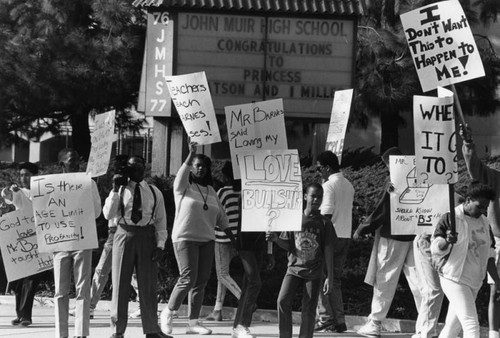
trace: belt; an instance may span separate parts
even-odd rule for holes
[[[125,224],[119,224],[120,227],[126,231],[133,232],[152,231],[156,230],[155,229],[154,226],[149,224],[144,226],[131,225]]]

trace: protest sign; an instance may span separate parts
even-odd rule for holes
[[[31,177],[31,191],[38,243],[40,252],[68,251],[98,248],[91,182],[90,176],[84,173],[68,173]]]
[[[478,50],[467,19],[458,1],[442,1],[405,13],[400,16],[421,85],[424,92],[434,89],[438,86],[444,86],[484,76],[484,70]]]
[[[37,241],[33,211],[30,204],[30,208],[26,208],[20,209],[4,214],[0,218],[0,246],[7,279],[11,281],[26,277],[43,271],[52,269],[53,265],[53,260],[51,254],[39,252]]]
[[[391,156],[389,161],[391,183],[394,185],[394,190],[391,194],[390,199],[391,223],[391,234],[396,235],[421,234],[425,232],[432,233],[433,229],[443,214],[449,211],[449,200],[448,185],[444,184],[432,184],[418,177],[419,175],[416,169],[416,156]]]
[[[414,114],[415,146],[416,162],[417,172],[423,176],[427,176],[425,180],[429,183],[444,184],[452,184],[458,182],[458,172],[455,125],[453,105],[453,93],[444,89],[440,89],[439,94],[448,96],[438,97],[414,96],[414,102],[413,106]]]
[[[336,91],[334,97],[329,127],[326,144],[326,150],[329,150],[336,154],[341,164],[342,153],[344,145],[344,141],[349,117],[352,98],[353,93],[353,89],[348,89],[346,90]]]
[[[210,144],[220,142],[221,140],[214,108],[211,97],[205,72],[194,73],[167,77],[167,83],[170,94],[185,129],[192,142],[200,144]]]
[[[238,162],[237,154],[254,149],[288,149],[286,135],[284,117],[283,103],[282,99],[271,100],[231,106],[225,106],[226,121],[234,178],[240,178],[240,170]]]
[[[300,231],[301,227],[303,194],[300,162],[297,150],[254,150],[244,154],[238,153],[240,165],[242,184],[242,231]]]
[[[95,128],[91,135],[91,148],[87,168],[87,173],[91,173],[91,177],[97,177],[106,174],[109,164],[113,143],[115,139],[114,129],[115,127],[115,109],[106,113],[100,114],[95,117]]]

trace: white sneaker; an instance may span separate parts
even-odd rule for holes
[[[233,329],[232,338],[255,338],[255,336],[251,334],[249,328],[242,325],[237,325],[237,327]]]
[[[74,318],[76,310],[77,309],[72,309],[70,310],[69,311],[69,316],[73,316]]]
[[[167,309],[166,308],[161,312],[160,317],[160,325],[161,331],[165,334],[171,334],[173,329],[173,323],[172,325],[173,319],[172,312],[168,313]]]
[[[140,309],[139,309],[135,311],[130,314],[129,315],[130,318],[139,318],[141,317],[141,313]]]
[[[196,324],[197,325],[190,326],[189,324],[186,330],[186,334],[191,334],[210,335],[212,332],[213,331],[209,329],[201,324],[199,320]]]
[[[373,320],[369,320],[366,324],[361,327],[357,332],[360,336],[361,335],[372,337],[380,337],[381,335],[381,324],[379,323],[374,322]]]

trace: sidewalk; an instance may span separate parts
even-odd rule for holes
[[[52,298],[36,297],[33,313],[33,324],[28,327],[15,327],[10,324],[15,315],[15,305],[14,296],[0,296],[0,337],[51,338],[55,337],[54,311]],[[268,310],[257,310],[250,331],[258,337],[279,337],[276,311]],[[109,301],[99,301],[93,320],[91,319],[90,337],[110,337],[112,332],[109,325]],[[230,337],[232,330],[232,320],[235,310],[234,308],[223,308],[223,322],[204,322],[205,325],[213,330],[211,337]],[[383,325],[388,332],[383,334],[384,336],[397,337],[410,337],[414,330],[414,321],[388,319]],[[342,334],[318,333],[314,337],[329,337],[333,336],[346,337],[361,337],[354,333],[366,321],[366,317],[346,316],[348,332]],[[174,337],[200,337],[196,335],[189,335],[185,333],[187,307],[183,305],[179,311],[180,318],[174,320],[174,326],[173,333]],[[126,338],[144,337],[140,318],[138,319],[129,319],[127,330],[125,334]],[[294,313],[294,335],[298,334],[300,319],[300,313]],[[138,303],[132,301],[129,305],[129,313],[138,309]],[[202,315],[210,312],[212,308],[207,306],[202,308]],[[72,336],[74,318],[70,316],[70,336]],[[159,304],[159,310],[163,309],[166,304]]]

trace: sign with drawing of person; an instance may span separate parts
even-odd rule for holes
[[[53,265],[52,254],[40,252],[38,248],[34,217],[32,208],[23,208],[4,214],[0,218],[0,247],[7,277],[9,282],[33,275],[40,272],[52,269]]]
[[[113,143],[115,140],[114,128],[115,130],[115,110],[114,110],[101,114],[95,115],[95,126],[91,136],[91,149],[86,172],[91,174],[92,177],[97,177],[106,174],[109,164]]]
[[[453,93],[443,88],[439,87],[438,92],[439,97],[414,96],[413,108],[416,165],[418,173],[427,173],[426,179],[429,183],[446,184],[452,184],[458,182],[458,173],[457,154],[455,122],[453,104]]]
[[[225,111],[227,130],[234,176],[236,179],[240,178],[240,169],[237,154],[251,150],[268,149],[288,149],[286,134],[283,104],[283,99],[275,99],[273,100],[263,101],[225,107]]]
[[[426,179],[426,174],[418,174],[416,168],[416,162],[417,160],[415,156],[390,156],[389,162],[391,183],[393,184],[394,190],[391,194],[390,200],[391,218],[391,233],[394,235],[405,235],[427,233],[431,232],[443,214],[449,211],[449,192],[447,184],[435,184],[429,183]]]
[[[31,192],[38,244],[40,252],[69,251],[76,250],[93,249],[98,247],[96,227],[91,184],[91,177],[85,173],[66,173],[31,177]]]
[[[400,15],[406,37],[413,60],[423,91],[426,92],[435,88],[474,79],[485,75],[483,65],[469,24],[459,1],[440,1]]]
[[[326,142],[326,150],[329,150],[336,154],[341,164],[342,154],[344,146],[344,141],[349,117],[352,98],[353,93],[353,89],[336,91],[334,96],[332,109],[330,122]]]
[[[167,76],[166,80],[170,95],[188,136],[192,142],[195,142],[201,145],[205,145],[220,142],[221,139],[214,108],[205,72],[194,73],[172,76]]]
[[[297,150],[266,150],[253,150],[246,153],[237,154],[240,164],[242,187],[242,231],[254,232],[259,231],[300,231],[301,227],[303,194],[300,162]]]

